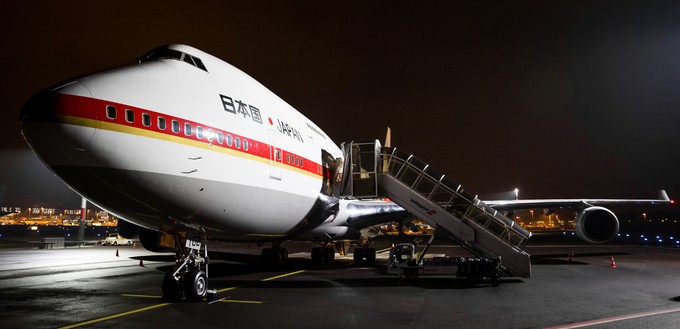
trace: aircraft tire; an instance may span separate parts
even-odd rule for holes
[[[185,277],[184,292],[185,296],[188,300],[193,301],[201,301],[205,296],[207,292],[207,278],[205,272],[202,270],[193,270]]]
[[[320,247],[314,247],[316,248],[312,248],[311,255],[312,262],[317,263],[321,262],[323,254],[323,249]]]
[[[323,261],[327,262],[331,262],[334,260],[335,256],[335,250],[332,248],[334,247],[327,247],[322,249],[322,257]]]
[[[261,254],[261,260],[264,262],[275,262],[279,260],[281,256],[279,250],[278,250],[274,248],[263,248]]]
[[[174,270],[169,270],[165,275],[163,280],[162,287],[162,300],[170,302],[175,302],[179,301],[182,297],[183,292],[182,285],[180,282],[175,281],[172,275],[174,272]]]
[[[364,249],[360,247],[358,247],[353,250],[353,258],[355,263],[362,262],[364,258]]]
[[[375,248],[367,248],[364,255],[367,262],[367,263],[371,264],[375,262],[376,258],[376,252]]]

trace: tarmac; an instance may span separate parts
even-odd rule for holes
[[[0,317],[3,328],[107,327],[128,328],[170,327],[215,328],[477,328],[675,328],[680,320],[680,248],[669,246],[554,244],[531,245],[526,249],[532,256],[532,277],[528,279],[503,278],[499,287],[493,287],[487,282],[472,283],[446,276],[422,276],[413,284],[386,273],[386,252],[380,253],[374,265],[356,264],[348,256],[339,256],[330,264],[313,264],[310,259],[311,243],[287,243],[290,261],[266,264],[258,262],[259,248],[245,244],[229,244],[221,246],[231,251],[223,260],[212,260],[209,268],[210,288],[219,290],[222,300],[216,303],[192,302],[165,303],[160,299],[163,273],[173,266],[173,255],[152,253],[139,247],[93,247],[46,250],[42,249],[10,248],[0,249]],[[436,255],[460,256],[465,254],[459,247],[438,243],[430,252]],[[389,247],[389,241],[377,241],[378,249]]]

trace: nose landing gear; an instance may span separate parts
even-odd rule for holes
[[[183,230],[161,230],[161,234],[169,238],[170,234],[174,240],[174,245],[176,252],[175,263],[175,267],[167,272],[164,277],[162,287],[163,300],[171,302],[178,302],[183,296],[190,301],[202,301],[207,295],[212,298],[216,298],[216,293],[208,291],[208,268],[207,241],[205,231],[201,233],[196,233]],[[205,252],[201,255],[202,248]]]

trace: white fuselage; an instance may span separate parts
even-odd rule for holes
[[[324,184],[332,180],[332,165],[321,157],[324,150],[331,159],[343,158],[341,152],[333,141],[312,122],[259,83],[238,69],[204,52],[187,46],[174,45],[158,49],[138,63],[80,78],[35,96],[27,104],[22,113],[22,132],[33,149],[49,167],[73,189],[95,204],[133,223],[151,229],[158,229],[161,224],[197,225],[206,229],[212,238],[235,240],[262,240],[287,237],[304,232],[322,223],[323,208],[334,199]]]

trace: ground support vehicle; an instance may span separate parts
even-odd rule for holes
[[[416,245],[412,243],[400,243],[394,246],[390,252],[387,269],[388,273],[399,274],[400,278],[410,282],[417,280],[419,276],[426,275],[448,275],[460,278],[465,278],[469,284],[480,280],[487,281],[493,286],[499,286],[502,269],[502,265],[500,257],[493,259],[477,257],[461,257],[457,258],[441,257],[425,258],[434,237],[433,235],[420,253],[416,251]]]

